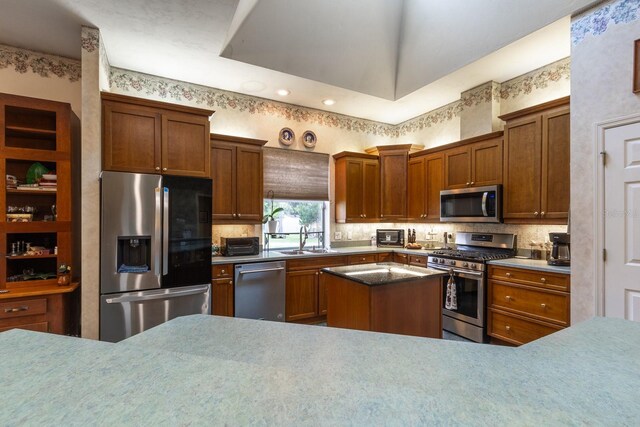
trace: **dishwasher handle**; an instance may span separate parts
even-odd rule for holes
[[[255,270],[240,270],[239,273],[240,275],[256,273],[260,273],[274,271],[279,271],[284,270],[284,267],[279,267],[275,268],[270,268]]]

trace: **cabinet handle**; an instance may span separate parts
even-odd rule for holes
[[[470,185],[474,185],[476,183],[473,181],[471,181]]]
[[[541,212],[541,216],[545,216],[545,212],[543,212],[545,211]]]
[[[322,275],[323,273],[324,272],[320,271],[319,274]]]
[[[319,272],[315,272],[316,277],[318,274],[319,276]]]
[[[5,309],[4,312],[6,313],[10,313],[24,311],[26,311],[30,308],[27,306],[19,306],[21,307],[9,308]]]
[[[160,167],[155,167],[156,172],[157,171],[160,171]]]
[[[466,185],[469,186],[470,184],[470,182],[467,182]]]
[[[506,275],[506,277],[510,277],[513,275],[511,273],[507,272]]]
[[[229,281],[228,285],[229,283],[229,285],[233,285],[233,281]]]
[[[505,299],[508,301],[511,301],[512,299],[512,297],[508,295],[506,297],[505,295]]]
[[[506,325],[505,328],[507,331],[510,331],[511,328],[510,325]]]
[[[221,271],[221,274],[225,274],[225,270],[223,268]]]
[[[540,304],[542,309],[546,309],[546,304],[544,303],[542,303]]]
[[[167,168],[164,168],[161,170],[166,171],[167,171]]]
[[[241,214],[237,214],[237,217],[241,217]]]
[[[363,214],[363,217],[366,218],[366,214]]]
[[[538,216],[540,214],[537,212],[538,211],[534,212],[534,216]]]
[[[544,283],[546,282],[546,278],[543,277],[539,280]]]
[[[364,257],[360,260],[365,261],[366,257],[365,259]]]

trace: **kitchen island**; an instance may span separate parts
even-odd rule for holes
[[[447,274],[437,270],[394,263],[374,263],[321,269],[327,289],[327,326],[334,327],[436,338],[442,338],[442,277]]]
[[[17,330],[0,333],[0,375],[3,387],[3,409],[0,413],[0,425],[338,425],[406,424],[421,425],[637,425],[640,413],[637,397],[640,374],[640,324],[617,319],[595,318],[518,348],[501,347],[341,329],[200,315],[178,318],[116,344]]]

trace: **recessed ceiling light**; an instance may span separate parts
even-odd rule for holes
[[[286,89],[279,89],[278,91],[277,89],[277,94],[281,96],[286,96],[290,94],[290,91]]]
[[[334,105],[336,101],[332,99],[326,99],[321,102],[325,105],[328,106]]]

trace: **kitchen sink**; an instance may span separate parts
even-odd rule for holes
[[[327,249],[320,248],[318,249],[313,249],[305,250],[304,252],[316,254],[317,253],[331,253],[336,252],[328,249]]]
[[[307,253],[306,251],[296,250],[290,250],[286,251],[277,251],[280,253],[286,255],[301,255]]]
[[[319,248],[319,249],[297,250],[289,250],[277,251],[280,253],[286,255],[294,255],[315,254],[331,253],[336,252],[328,249],[327,249]]]

